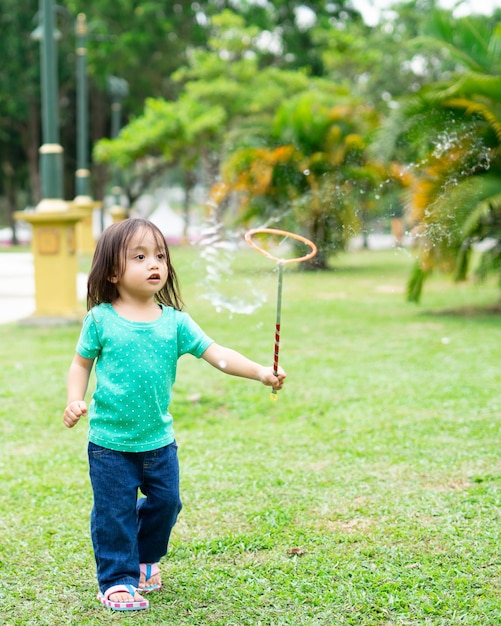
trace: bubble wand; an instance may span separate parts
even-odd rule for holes
[[[317,248],[315,244],[303,236],[279,229],[265,228],[259,228],[248,231],[245,235],[245,240],[250,246],[268,258],[277,262],[278,272],[277,299],[274,348],[273,371],[276,377],[278,374],[279,352],[281,321],[282,287],[283,281],[283,269],[286,264],[297,262],[303,262],[308,260],[315,256],[317,252]],[[312,250],[304,256],[290,259],[280,259],[274,256],[269,252],[260,247],[253,239],[254,236],[261,234],[279,235],[287,238],[291,238],[306,244]],[[278,400],[277,390],[273,389],[269,397],[274,401]]]

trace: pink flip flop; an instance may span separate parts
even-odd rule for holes
[[[148,600],[138,600],[117,602],[109,600],[109,596],[115,593],[122,592],[129,593],[133,599],[137,590],[133,585],[116,585],[107,589],[104,594],[100,592],[97,595],[97,599],[105,606],[116,611],[127,611],[149,609],[149,604]]]
[[[148,564],[141,563],[140,566],[140,571],[145,577],[145,583],[153,576],[157,575],[160,571],[159,568],[158,563]],[[157,584],[147,586],[138,588],[140,593],[148,593],[152,591],[157,590],[161,588],[161,584],[157,583]]]

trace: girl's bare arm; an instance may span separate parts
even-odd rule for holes
[[[68,428],[72,428],[79,420],[81,416],[87,413],[87,406],[84,400],[88,385],[90,374],[93,364],[93,359],[86,359],[76,354],[70,366],[69,370],[67,386],[67,406],[63,415],[63,422]]]
[[[283,369],[279,366],[277,376],[273,373],[273,368],[264,366],[252,361],[235,350],[213,343],[207,349],[201,357],[213,366],[221,371],[231,375],[243,377],[253,380],[259,381],[265,385],[273,387],[273,389],[278,390],[282,388],[286,375]]]

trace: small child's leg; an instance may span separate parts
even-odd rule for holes
[[[89,455],[90,475],[94,497],[94,504],[91,516],[91,533],[96,563],[99,588],[103,594],[112,586],[130,586],[137,588],[139,580],[139,556],[137,542],[137,525],[136,510],[137,492],[142,462],[141,455],[128,454],[106,449],[89,442]]]
[[[146,497],[139,499],[137,503],[138,537],[139,562],[143,564],[157,564],[167,552],[170,535],[182,506],[179,490],[179,467],[177,453],[177,446],[175,442],[165,447],[146,453],[145,458],[143,481],[140,487],[142,492]],[[159,583],[159,573],[152,572],[153,582]]]

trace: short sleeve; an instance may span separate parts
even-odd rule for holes
[[[178,357],[188,353],[198,358],[200,358],[213,341],[188,314],[183,312],[179,314],[181,317],[178,326]]]
[[[99,338],[98,323],[94,314],[94,312],[91,308],[84,319],[79,339],[77,343],[76,352],[84,358],[91,359],[97,358],[101,352],[102,346]]]

